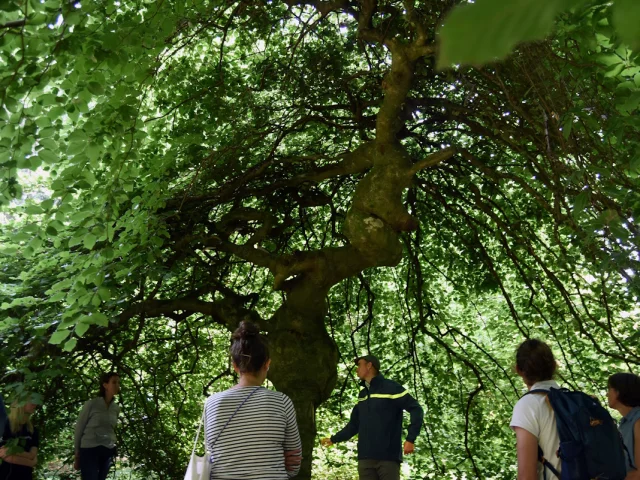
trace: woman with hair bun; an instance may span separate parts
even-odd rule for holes
[[[120,407],[114,398],[120,391],[120,378],[116,372],[109,372],[101,375],[99,382],[100,388],[98,397],[87,401],[82,408],[76,425],[74,438],[75,452],[74,468],[81,471],[81,480],[105,480],[115,456],[116,436],[115,431]]]
[[[640,376],[630,373],[617,373],[610,376],[608,380],[608,391],[607,395],[609,408],[610,407],[618,411],[623,417],[619,425],[619,429],[621,434],[626,451],[627,475],[626,480],[640,480]]]
[[[556,426],[555,414],[547,401],[546,395],[531,394],[523,396],[516,404],[514,408],[510,426],[515,432],[517,441],[518,480],[544,479],[544,467],[538,460],[538,445],[542,450],[545,458],[559,473],[561,469],[561,462],[557,454],[558,446],[560,442]],[[548,390],[552,388],[560,388],[553,378],[557,365],[553,354],[549,346],[540,340],[530,339],[522,343],[516,351],[516,372],[523,380],[528,390]]]
[[[237,386],[211,396],[206,400],[204,415],[205,441],[211,464],[211,480],[233,479],[256,480],[285,480],[296,475],[300,467],[301,442],[297,426],[294,407],[289,397],[280,392],[269,390],[261,386],[265,381],[271,360],[266,339],[252,322],[243,321],[233,334],[230,352],[234,370],[240,375]]]

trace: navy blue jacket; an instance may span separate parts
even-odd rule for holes
[[[414,443],[420,431],[423,420],[423,410],[415,399],[400,384],[384,378],[380,373],[372,379],[368,389],[364,381],[360,383],[364,388],[360,392],[358,402],[353,409],[349,422],[341,431],[331,437],[331,442],[336,443],[348,440],[358,433],[358,456],[360,460],[366,459],[402,462],[402,422],[404,409],[410,413],[410,423],[406,440]]]

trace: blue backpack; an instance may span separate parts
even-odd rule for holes
[[[543,478],[547,479],[547,468],[561,480],[623,480],[626,475],[626,467],[623,443],[615,422],[605,408],[594,398],[582,392],[551,388],[550,390],[533,390],[527,393],[538,393],[546,395],[555,415],[560,442],[558,456],[561,460],[561,472],[557,471],[544,457],[544,453],[538,446],[539,460],[545,467]]]

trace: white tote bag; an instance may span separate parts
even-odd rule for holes
[[[205,444],[205,453],[204,457],[198,456],[194,453],[198,442],[200,430],[203,424],[204,412],[201,417],[194,443],[194,445],[184,480],[209,480],[211,468],[210,457],[206,449],[206,441]]]
[[[195,455],[195,450],[198,441],[200,430],[203,424],[205,412],[203,408],[203,414],[200,420],[190,460],[185,477],[185,480],[209,480],[211,471],[211,454],[206,450],[207,445],[205,440],[205,457],[200,457]],[[250,393],[236,409],[213,441],[212,446],[215,445],[220,436],[240,409],[256,391],[257,391],[262,387],[257,387]]]

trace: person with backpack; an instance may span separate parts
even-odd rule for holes
[[[619,425],[620,433],[622,437],[626,452],[625,453],[627,472],[626,480],[640,480],[640,376],[630,373],[617,373],[610,376],[608,380],[608,390],[607,397],[609,406],[619,412],[623,417]]]
[[[510,426],[514,429],[517,438],[518,480],[547,479],[559,478],[577,480],[605,479],[610,480],[625,480],[626,470],[623,444],[615,423],[608,412],[594,397],[581,392],[560,388],[552,378],[556,369],[556,362],[549,346],[539,340],[529,339],[522,343],[516,353],[516,371],[523,379],[529,391],[516,404]]]

